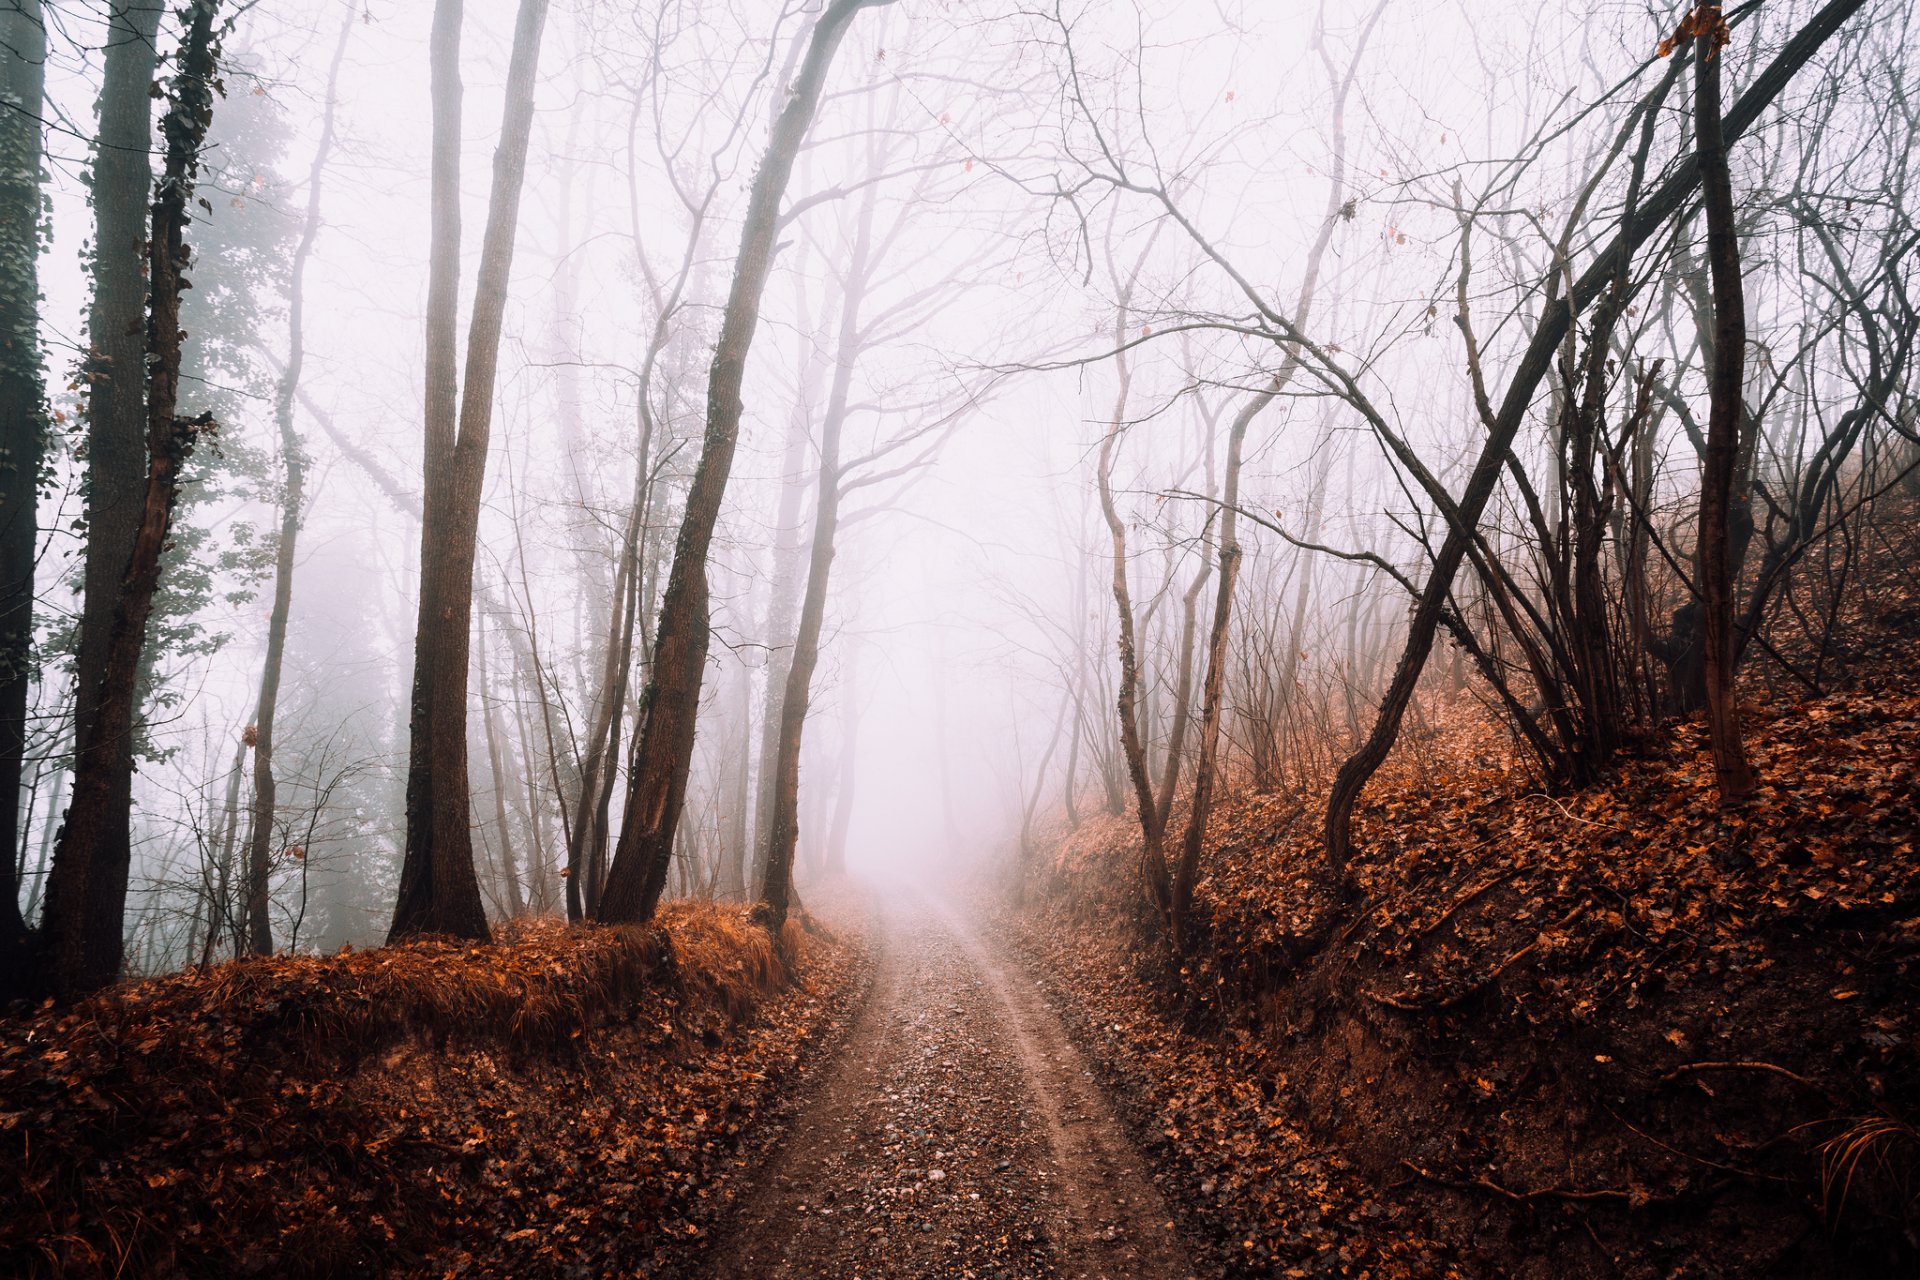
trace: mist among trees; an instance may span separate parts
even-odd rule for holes
[[[476,1021],[516,1044],[568,1027],[680,1025],[711,1077],[626,1080],[619,1124],[708,1093],[751,1118],[846,1020],[857,1054],[919,1035],[944,983],[995,991],[940,1062],[1005,1039],[1026,1077],[988,1055],[962,1076],[1029,1080],[1016,1113],[1107,1115],[1080,1140],[1049,1119],[1059,1217],[1032,1238],[975,1223],[945,1255],[885,1215],[961,1201],[967,1114],[938,1149],[874,1148],[916,1190],[864,1200],[862,1245],[762,1229],[820,1208],[746,1188],[752,1232],[684,1205],[646,1214],[663,1241],[715,1232],[711,1274],[989,1273],[1508,1274],[1575,1251],[1580,1274],[1678,1274],[1746,1230],[1724,1274],[1880,1274],[1914,1249],[1913,806],[1920,426],[1914,11],[1896,0],[1762,0],[1731,6],[888,0],[324,0],[2,0],[0,108],[0,988],[21,1026],[148,998],[256,1010],[248,983],[362,991],[361,952],[429,967],[363,998],[412,1011],[352,1032],[353,1053]],[[486,1274],[696,1265],[529,1216],[548,1261],[471,1247]],[[20,1243],[120,1231],[55,1172],[9,1248],[81,1274],[110,1253]],[[1567,1083],[1655,1053],[1658,1105],[1589,1140],[1609,1085]],[[1567,1150],[1385,1128],[1426,1108],[1479,1136],[1495,1098]],[[312,1258],[448,1260],[336,1224]],[[140,1244],[134,1270],[199,1275],[240,1255]],[[1080,1052],[1133,1108],[1117,1110],[1043,1065]],[[1780,1238],[1717,1217],[1709,1165]],[[36,1126],[68,1113],[0,1080],[0,1109]],[[825,1185],[802,1120],[780,1177]],[[1490,1203],[1517,1224],[1497,1247],[1462,1224]],[[886,1099],[961,1095],[903,1066]],[[1649,1203],[1679,1205],[1671,1247],[1631,1218]],[[1302,1203],[1360,1224],[1322,1249]],[[492,1213],[448,1209],[435,1249]],[[974,1156],[1014,1180],[1043,1156]],[[1486,1062],[1425,1084],[1434,1061]]]

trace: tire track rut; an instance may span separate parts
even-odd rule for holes
[[[803,1104],[789,1133],[702,1271],[710,1277],[832,1277],[838,1280],[950,1276],[980,1280],[1054,1276],[1082,1280],[1182,1280],[1194,1273],[1156,1188],[1081,1057],[1023,969],[998,955],[960,907],[902,891],[876,912],[874,988],[834,1063]]]

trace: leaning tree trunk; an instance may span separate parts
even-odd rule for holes
[[[31,685],[34,581],[38,538],[37,489],[44,462],[46,418],[44,376],[38,329],[38,261],[43,233],[41,132],[47,40],[40,0],[22,0],[0,12],[0,43],[7,51],[0,82],[0,861],[0,971],[19,973],[17,951],[27,936],[19,904],[20,796]]]
[[[1720,70],[1727,31],[1718,6],[1703,6],[1694,13],[1703,28],[1695,37],[1695,125],[1698,166],[1707,226],[1713,321],[1709,422],[1700,496],[1698,537],[1703,620],[1703,652],[1707,714],[1718,794],[1722,805],[1740,802],[1754,791],[1754,776],[1743,751],[1735,695],[1735,655],[1731,514],[1742,408],[1745,333],[1745,305],[1727,150],[1720,119]]]
[[[468,339],[463,392],[455,387],[455,325],[458,297],[460,79],[458,70],[461,0],[438,0],[431,51],[434,95],[432,196],[433,222],[428,309],[427,393],[420,592],[412,702],[405,853],[390,940],[430,932],[484,940],[489,934],[473,859],[468,768],[467,702],[475,552],[499,348],[533,115],[535,77],[549,0],[521,0],[508,71],[505,103]]]
[[[1360,792],[1389,755],[1448,602],[1454,578],[1468,550],[1532,399],[1574,317],[1608,288],[1641,245],[1691,200],[1700,179],[1699,166],[1685,166],[1674,173],[1624,218],[1620,230],[1563,297],[1544,311],[1516,368],[1464,490],[1409,623],[1406,643],[1368,738],[1340,767],[1329,796],[1323,829],[1329,874],[1344,881],[1351,842],[1351,820]],[[1790,39],[1722,121],[1721,136],[1729,145],[1745,133],[1799,71],[1865,0],[1831,0]]]
[[[276,780],[273,770],[276,712],[290,611],[306,466],[303,445],[295,426],[294,405],[304,361],[304,273],[321,225],[320,212],[323,179],[333,140],[339,71],[355,17],[350,9],[340,32],[329,69],[319,142],[311,165],[304,225],[292,259],[288,299],[288,354],[276,389],[275,414],[284,474],[272,604],[254,722],[254,791],[246,861],[246,921],[248,949],[254,955],[271,955],[273,947],[268,911],[272,837],[276,806]]]
[[[730,472],[742,415],[741,388],[778,229],[779,209],[796,156],[819,103],[826,73],[843,34],[859,10],[892,0],[833,0],[815,25],[802,66],[774,128],[750,194],[735,270],[711,367],[705,437],[690,489],[660,612],[652,669],[643,702],[618,844],[596,914],[605,922],[638,922],[650,918],[666,884],[692,756],[701,684],[709,640],[708,552]]]
[[[127,862],[112,862],[114,837],[127,831],[137,684],[146,628],[169,534],[181,469],[199,436],[214,429],[210,414],[191,419],[176,417],[181,347],[178,307],[190,256],[183,237],[203,140],[212,114],[219,49],[212,30],[219,0],[193,0],[186,12],[187,30],[162,131],[166,143],[164,171],[153,198],[148,257],[150,296],[146,329],[147,478],[139,519],[114,614],[92,716],[82,727],[76,753],[72,801],[50,873],[42,934],[42,981],[51,993],[70,997],[108,984],[117,976],[122,958]]]

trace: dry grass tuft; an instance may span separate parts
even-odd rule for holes
[[[1920,1179],[1920,1134],[1910,1125],[1892,1115],[1878,1114],[1858,1118],[1820,1145],[1822,1192],[1829,1218],[1838,1222],[1853,1203],[1870,1212],[1889,1216],[1910,1227],[1919,1208],[1916,1184]]]

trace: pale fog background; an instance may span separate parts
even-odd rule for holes
[[[843,143],[883,96],[891,128],[933,172],[936,196],[895,256],[912,279],[966,284],[861,372],[880,402],[964,383],[980,394],[930,466],[848,504],[883,506],[844,528],[802,781],[803,832],[817,830],[848,727],[857,724],[849,862],[867,870],[944,865],[992,853],[1008,840],[1059,708],[1075,641],[1094,663],[1112,665],[1111,598],[1083,555],[1104,545],[1089,476],[1116,386],[1110,362],[1073,363],[1111,346],[1116,275],[1146,250],[1146,212],[1111,199],[1075,211],[1053,196],[1087,139],[1066,122],[1050,8],[905,0],[855,22],[788,202],[854,180],[859,153]],[[310,264],[302,429],[314,462],[295,593],[281,736],[351,772],[354,859],[329,862],[322,830],[303,871],[329,914],[319,945],[381,936],[396,870],[418,532],[351,450],[417,490],[427,235],[428,65],[426,0],[262,0],[241,17],[215,139],[246,104],[271,106],[285,136],[270,176],[223,175],[210,218],[301,212],[327,66],[342,18],[352,12],[320,237]],[[647,24],[674,7],[558,0],[548,23],[503,352],[478,573],[518,584],[562,690],[552,714],[579,720],[597,557],[607,558],[633,468],[634,362],[652,320],[634,241],[670,265],[686,233],[623,85],[632,83]],[[1375,389],[1431,458],[1457,459],[1476,439],[1450,326],[1425,324],[1430,292],[1451,287],[1451,181],[1480,181],[1546,120],[1604,92],[1643,62],[1666,17],[1644,6],[1474,3],[1389,5],[1371,37],[1346,125],[1353,210],[1332,242],[1317,331],[1374,359]],[[1246,274],[1285,297],[1327,200],[1329,59],[1342,66],[1373,3],[1082,2],[1069,7],[1090,109],[1130,151],[1178,177],[1183,204]],[[746,426],[715,554],[716,644],[707,693],[764,661],[748,624],[761,613],[804,315],[851,200],[786,231],[748,375]],[[215,653],[167,658],[168,677],[188,693],[154,727],[167,756],[139,773],[134,907],[189,874],[238,733],[251,717],[269,592],[216,601],[208,626],[231,637]],[[1408,544],[1382,514],[1405,504],[1370,442],[1316,400],[1277,407],[1248,439],[1249,506],[1284,512],[1317,467],[1336,467],[1341,497],[1323,516],[1326,536],[1407,555]],[[52,70],[54,236],[43,270],[54,386],[73,368],[84,298],[85,167],[96,65],[68,59]],[[1174,342],[1139,348],[1133,414],[1164,416],[1131,436],[1115,477],[1135,528],[1165,531],[1195,516],[1163,491],[1193,483],[1195,427]],[[776,28],[785,49],[800,19],[767,0],[676,9],[709,29],[678,45],[666,110],[700,149],[724,132],[697,113],[748,91]],[[469,0],[464,39],[463,288],[472,290],[514,5],[508,0]],[[692,321],[712,326],[738,241],[737,216],[766,132],[763,101],[719,161],[726,173],[692,284]],[[1135,313],[1237,307],[1231,286],[1176,235],[1164,233],[1145,261]],[[1263,379],[1259,356],[1232,339],[1194,337],[1187,358],[1216,400]],[[1562,209],[1588,137],[1548,150],[1513,199]],[[682,435],[696,430],[706,362],[694,342],[669,377]],[[214,505],[216,538],[271,524],[271,510],[239,494]],[[738,727],[704,718],[696,775],[739,748]],[[268,404],[255,395],[228,437],[271,451]],[[1369,578],[1327,568],[1315,611],[1336,612]],[[1250,529],[1248,573],[1292,559]],[[76,46],[97,47],[88,12],[60,11]],[[490,813],[490,786],[476,752],[474,810]],[[696,779],[689,822],[721,801]],[[285,342],[277,313],[260,336],[274,350]],[[1136,554],[1162,556],[1164,540],[1141,534]]]

